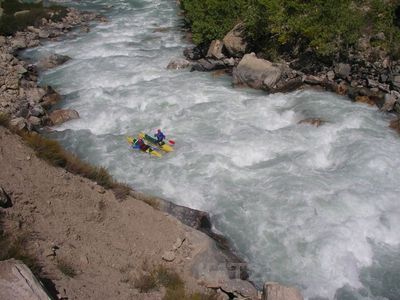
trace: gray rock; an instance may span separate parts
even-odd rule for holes
[[[231,56],[236,57],[241,57],[245,54],[247,46],[247,44],[244,39],[243,37],[245,28],[243,23],[239,23],[229,32],[226,35],[223,39],[223,43],[225,47]]]
[[[12,48],[17,49],[23,49],[27,47],[25,39],[21,38],[14,38],[11,40],[11,44]]]
[[[229,67],[231,67],[235,66],[236,62],[236,60],[235,59],[231,57],[232,58],[226,58],[222,60],[225,65]]]
[[[31,115],[35,117],[39,117],[45,114],[43,107],[39,105],[36,105],[31,111]]]
[[[49,32],[42,30],[40,30],[38,34],[39,36],[39,38],[48,38],[49,36]]]
[[[33,26],[29,26],[28,25],[27,30],[34,33],[39,34],[40,31],[41,30]]]
[[[303,298],[299,290],[295,288],[291,287],[287,287],[274,282],[268,282],[264,284],[262,300],[303,300]]]
[[[23,66],[18,64],[15,68],[14,68],[17,74],[23,74],[27,72],[27,71]]]
[[[172,251],[167,251],[163,254],[162,259],[168,262],[171,262],[175,260],[176,256],[174,252]]]
[[[224,62],[223,60],[207,59],[200,59],[193,63],[192,64],[192,71],[200,71],[204,72],[222,69],[224,69],[228,67]]]
[[[328,71],[326,75],[326,76],[328,80],[333,81],[335,77],[335,72],[331,70],[332,71]]]
[[[233,85],[243,85],[259,89],[273,89],[276,84],[280,79],[282,74],[282,69],[280,65],[274,64],[266,60],[257,58],[254,53],[245,55],[233,72]]]
[[[38,68],[45,69],[49,69],[63,64],[72,58],[69,57],[64,55],[56,54],[52,54],[42,59],[37,63]]]
[[[382,111],[389,112],[394,111],[394,109],[396,105],[398,102],[395,96],[394,96],[390,94],[386,94],[385,96],[384,103],[381,109]]]
[[[3,188],[4,187],[0,187],[0,207],[5,208],[13,207],[12,206],[12,202],[10,197]]]
[[[372,79],[367,79],[368,85],[369,87],[374,88],[378,87],[379,86],[379,82],[376,81]]]
[[[343,79],[345,79],[350,75],[351,71],[351,66],[349,64],[339,63],[335,65],[335,74],[339,77]]]
[[[24,129],[27,125],[25,119],[22,117],[17,117],[19,118],[15,118],[10,121],[10,126],[15,128],[19,130],[20,130]]]
[[[378,33],[374,36],[373,37],[374,40],[378,40],[382,41],[386,40],[386,36],[385,36],[384,32],[380,32]]]
[[[245,281],[238,279],[231,279],[233,280],[219,282],[209,283],[207,285],[208,288],[217,289],[219,288],[228,293],[233,294],[240,299],[240,298],[251,299],[258,299],[257,291],[251,283],[247,281]]]
[[[394,75],[392,82],[394,87],[399,88],[400,88],[400,75],[396,75],[395,77]]]
[[[30,41],[29,42],[27,46],[31,48],[34,47],[38,47],[36,46],[40,45],[40,41],[36,39],[34,39]]]
[[[77,119],[79,118],[79,115],[77,111],[68,109],[64,109],[66,110],[56,110],[52,112],[49,116],[50,120],[53,125],[57,125],[61,124],[70,120]]]
[[[220,59],[224,58],[222,51],[224,45],[222,41],[218,40],[213,40],[211,43],[206,56],[208,58]]]
[[[192,64],[187,60],[182,58],[173,58],[169,63],[167,67],[167,69],[175,69],[175,70],[179,69],[183,69],[188,67]]]
[[[28,101],[35,103],[37,103],[46,95],[46,91],[42,88],[32,88],[24,90]]]
[[[37,117],[33,116],[31,116],[28,118],[28,122],[33,126],[39,126],[41,123],[41,119]]]
[[[302,79],[304,83],[312,85],[319,85],[323,84],[324,80],[324,78],[319,77],[311,75],[305,75]]]
[[[20,261],[12,259],[4,261],[0,261],[0,299],[5,300],[49,300],[51,299],[38,279],[36,278],[28,267]]]

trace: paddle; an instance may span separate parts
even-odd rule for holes
[[[175,145],[175,141],[173,140],[168,140],[168,141],[171,145]]]

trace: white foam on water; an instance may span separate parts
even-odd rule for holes
[[[61,106],[79,111],[81,118],[55,128],[61,132],[55,135],[65,146],[91,162],[103,165],[118,179],[129,183],[136,189],[169,199],[177,203],[210,212],[218,229],[232,240],[242,256],[250,263],[252,280],[259,284],[268,279],[299,286],[307,299],[317,296],[333,299],[336,291],[346,285],[356,288],[363,287],[359,278],[360,270],[373,264],[374,251],[370,241],[395,246],[400,243],[400,209],[398,204],[400,169],[400,140],[388,127],[388,119],[374,108],[352,103],[345,98],[328,93],[309,91],[270,95],[255,90],[231,88],[231,77],[214,78],[211,74],[182,70],[172,71],[165,68],[171,58],[179,56],[187,44],[182,39],[175,3],[167,1],[121,1],[114,1],[109,23],[96,25],[87,35],[80,35],[59,43],[48,43],[36,50],[27,51],[33,56],[48,51],[71,56],[73,60],[43,75],[43,82],[54,86],[66,97]],[[124,137],[143,131],[153,134],[158,127],[167,132],[167,138],[176,141],[175,151],[159,159],[129,149]],[[306,118],[320,118],[327,122],[319,127],[297,123]],[[108,5],[106,0],[97,0],[95,6]],[[153,32],[158,28],[169,28],[162,32]],[[81,2],[84,6],[91,7],[91,2]],[[378,296],[364,299],[379,300]]]

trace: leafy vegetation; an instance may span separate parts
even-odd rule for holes
[[[43,7],[42,2],[38,3],[21,3],[17,0],[8,0],[2,2],[3,15],[0,19],[0,35],[11,35],[18,31],[22,30],[28,26],[35,26],[39,23],[42,18],[47,18],[51,19],[55,21],[62,19],[66,15],[67,11],[65,7],[57,5],[55,5],[48,7]],[[18,12],[22,12],[24,11],[26,12],[18,14]]]
[[[399,52],[400,31],[398,26],[400,17],[395,14],[400,11],[399,1],[371,0],[311,0],[307,1],[295,0],[207,0],[203,1],[191,0],[182,0],[181,4],[186,13],[187,22],[192,27],[193,39],[196,44],[208,43],[214,39],[221,39],[234,25],[240,21],[245,23],[247,30],[245,34],[252,51],[259,51],[268,56],[297,49],[301,51],[311,47],[318,55],[327,56],[345,51],[351,46],[365,33],[373,36],[380,32],[384,33],[385,39],[379,46],[395,55]]]

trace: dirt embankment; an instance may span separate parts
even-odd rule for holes
[[[206,260],[212,260],[213,242],[205,235],[181,223],[176,219],[132,197],[121,202],[116,199],[113,192],[104,189],[88,179],[68,173],[63,169],[54,167],[36,157],[32,150],[25,145],[20,137],[0,126],[0,184],[10,196],[13,206],[2,210],[4,231],[12,235],[24,235],[28,237],[26,247],[43,268],[42,274],[53,281],[60,295],[69,299],[162,299],[162,291],[154,291],[147,294],[141,293],[135,287],[135,281],[155,268],[162,265],[177,271],[185,282],[188,291],[206,291],[205,285],[200,272],[194,277],[193,270]]]

